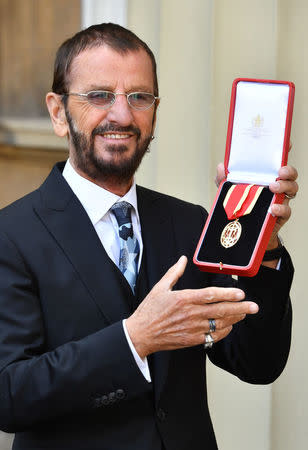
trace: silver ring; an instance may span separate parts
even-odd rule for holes
[[[216,330],[216,323],[215,319],[209,319],[209,331],[211,332],[215,332]]]
[[[296,196],[296,194],[291,195],[285,194],[285,197],[289,199],[294,199]]]
[[[205,334],[205,339],[204,348],[207,349],[212,348],[214,341],[214,340],[211,335],[212,334],[209,333]]]

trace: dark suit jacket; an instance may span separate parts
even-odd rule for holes
[[[214,450],[216,444],[207,404],[205,370],[205,352],[202,346],[169,352],[160,352],[149,357],[153,382],[147,383],[134,360],[125,337],[121,321],[126,318],[171,265],[183,254],[188,256],[190,263],[176,288],[197,288],[209,285],[231,285],[232,279],[226,276],[215,276],[198,271],[190,262],[207,214],[202,208],[138,186],[138,203],[145,249],[136,298],[133,296],[125,279],[107,255],[85,211],[61,175],[63,165],[58,164],[39,189],[1,211],[0,216],[0,426],[3,430],[16,433],[14,449],[47,449],[158,450],[162,439],[167,450],[201,449]],[[244,380],[253,383],[270,383],[280,374],[287,360],[290,341],[291,311],[288,294],[292,276],[291,263],[286,253],[281,272],[262,267],[255,278],[239,280],[239,284],[260,306],[259,314],[247,318],[236,326],[228,337],[213,346],[208,355],[214,363]]]

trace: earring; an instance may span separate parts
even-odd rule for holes
[[[149,144],[147,149],[146,152],[149,153],[150,153],[151,150],[150,149],[151,141],[150,143],[150,144]],[[151,135],[151,140],[152,142],[154,140],[155,136],[153,135]]]

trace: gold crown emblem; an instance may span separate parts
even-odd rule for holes
[[[264,122],[264,121],[263,117],[258,114],[257,116],[252,119],[252,123],[255,128],[259,128],[263,126]]]

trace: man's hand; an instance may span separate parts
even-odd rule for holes
[[[267,249],[269,250],[278,246],[277,234],[282,226],[287,222],[291,215],[291,210],[289,204],[290,200],[295,197],[295,196],[298,191],[298,185],[296,181],[298,175],[297,171],[294,167],[288,166],[282,166],[278,172],[279,180],[269,185],[271,191],[276,194],[286,194],[283,204],[273,204],[271,210],[272,214],[276,216],[277,220]]]
[[[154,352],[165,350],[177,349],[205,343],[205,334],[209,332],[209,319],[216,319],[216,331],[211,333],[215,343],[229,334],[233,324],[245,318],[246,314],[253,314],[258,312],[258,304],[242,300],[246,297],[242,290],[235,288],[228,288],[210,287],[201,289],[172,291],[173,287],[184,272],[188,259],[183,255],[175,265],[171,267],[157,284],[153,288],[137,309],[126,321],[127,330],[138,354],[142,358]]]
[[[220,184],[222,180],[224,180],[226,177],[224,165],[223,163],[219,163],[217,167],[217,171],[215,181],[216,186],[219,187]]]

